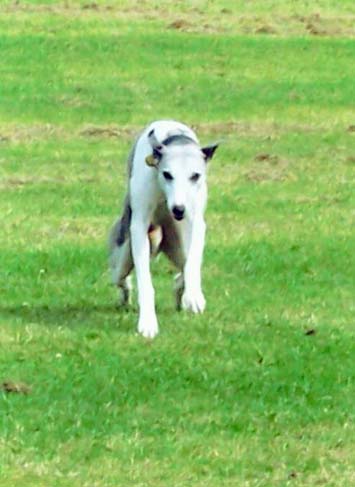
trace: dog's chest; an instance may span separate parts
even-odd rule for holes
[[[159,195],[159,197],[157,200],[156,206],[154,210],[152,219],[152,223],[156,225],[161,225],[170,215],[164,195],[162,194],[163,195]]]

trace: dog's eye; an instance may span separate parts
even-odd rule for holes
[[[193,173],[191,177],[190,178],[191,181],[195,183],[198,181],[201,175],[198,173]]]
[[[173,180],[173,177],[170,172],[166,171],[163,171],[163,175],[166,180],[169,181]]]

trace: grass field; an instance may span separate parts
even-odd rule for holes
[[[244,487],[325,486],[348,487],[355,484],[355,325],[354,192],[355,8],[353,0],[283,1],[95,1],[4,1],[0,2],[0,210],[2,224],[0,282],[0,486],[13,487],[151,487]],[[106,234],[118,211],[125,191],[125,159],[134,134],[151,119],[176,118],[195,127],[203,143],[220,140],[221,146],[209,169],[208,236],[203,269],[207,311],[200,317],[174,312],[171,287],[174,271],[164,259],[152,264],[161,334],[151,343],[136,334],[137,310],[117,311],[115,290],[108,284]]]

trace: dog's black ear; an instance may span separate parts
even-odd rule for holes
[[[206,162],[210,160],[213,156],[218,146],[218,142],[214,144],[210,145],[203,148],[201,150],[204,155],[205,160]]]
[[[154,147],[153,152],[153,156],[158,162],[162,158],[163,148],[163,146],[162,145],[158,145]]]

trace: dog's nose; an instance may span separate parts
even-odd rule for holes
[[[177,205],[172,208],[172,212],[174,216],[175,219],[180,221],[181,220],[184,218],[185,211],[185,207],[182,205]]]

